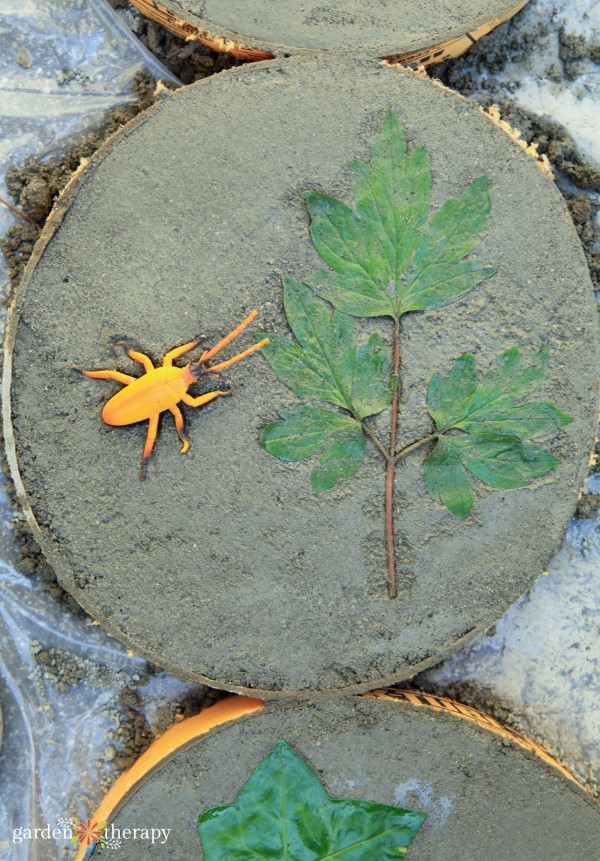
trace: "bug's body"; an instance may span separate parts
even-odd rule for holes
[[[183,368],[171,366],[155,368],[117,392],[105,405],[101,414],[104,421],[109,425],[121,426],[149,419],[153,415],[164,411],[178,404],[194,380],[187,367]]]
[[[109,425],[122,426],[148,420],[148,432],[142,458],[141,479],[145,479],[147,463],[155,441],[160,413],[169,410],[174,417],[177,431],[182,443],[181,453],[188,451],[189,443],[184,431],[183,417],[178,406],[180,401],[192,407],[199,407],[231,391],[213,391],[194,397],[188,394],[188,388],[206,375],[218,377],[220,371],[259,349],[268,342],[267,338],[228,360],[211,367],[206,364],[218,352],[239,334],[256,316],[257,312],[253,311],[246,319],[212,349],[203,353],[200,359],[181,368],[173,365],[173,360],[194,348],[202,339],[198,338],[168,352],[165,356],[161,367],[155,368],[150,358],[141,352],[127,349],[129,357],[143,365],[146,373],[138,378],[113,370],[81,371],[83,375],[94,378],[115,380],[125,387],[115,394],[105,405],[102,411],[102,419]]]

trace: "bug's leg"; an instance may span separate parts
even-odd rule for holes
[[[116,381],[124,385],[128,385],[136,380],[137,378],[117,371],[109,370],[87,371],[76,369],[83,375],[91,378],[100,379],[108,379]]]
[[[204,363],[208,361],[217,353],[221,350],[235,338],[254,320],[258,313],[256,309],[255,309],[231,332],[220,341],[219,341],[217,345],[210,350],[204,352],[200,358],[200,363]]]
[[[166,353],[163,360],[163,367],[170,367],[174,359],[178,358],[185,353],[191,350],[204,339],[204,336],[198,336],[197,338],[180,346],[173,349]]]
[[[181,453],[185,453],[189,447],[189,441],[185,433],[183,416],[180,410],[177,406],[169,407],[169,410],[174,417],[177,432],[182,443]]]
[[[154,365],[151,359],[143,353],[127,348],[126,351],[128,356],[135,361],[143,365],[146,372],[147,373],[154,370]]]
[[[182,396],[181,400],[187,405],[193,407],[199,407],[221,396],[229,394],[234,390],[230,389],[225,391],[212,391],[196,397],[193,397],[186,393]]]
[[[140,476],[140,480],[145,480],[147,472],[147,463],[154,445],[157,433],[159,417],[158,413],[151,416],[150,415],[146,441],[143,452]]]

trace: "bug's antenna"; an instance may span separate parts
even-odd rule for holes
[[[256,318],[258,312],[255,308],[235,329],[226,336],[214,347],[209,351],[205,351],[200,358],[199,362],[204,363],[208,361],[235,338]]]
[[[241,360],[269,343],[269,338],[265,338],[241,353],[226,361],[216,365],[208,369],[208,372],[220,371]]]

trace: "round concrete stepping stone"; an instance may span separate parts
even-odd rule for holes
[[[203,857],[197,826],[198,816],[208,808],[232,803],[247,780],[280,738],[287,742],[317,774],[331,797],[373,801],[428,813],[406,856],[419,861],[479,861],[483,859],[544,861],[568,846],[569,861],[587,861],[595,855],[600,837],[600,811],[596,803],[537,746],[473,710],[447,700],[411,692],[380,695],[309,705],[267,705],[257,713],[258,701],[225,701],[167,732],[117,781],[93,816],[93,821],[108,821],[110,835],[125,835],[118,852],[124,861],[145,856],[176,861]],[[133,835],[133,829],[154,831],[154,840]],[[224,725],[237,712],[246,716]],[[98,849],[101,858],[109,854]]]
[[[376,4],[367,4],[354,0],[343,0],[334,4],[300,3],[295,0],[281,0],[276,4],[266,0],[133,0],[133,4],[145,15],[182,38],[198,40],[215,50],[229,52],[240,58],[258,60],[275,57],[286,57],[304,51],[348,49],[363,50],[377,56],[397,55],[399,62],[430,65],[459,56],[480,38],[517,13],[527,2],[508,3],[504,0],[466,0],[441,4],[425,0],[381,0]]]
[[[558,547],[575,508],[594,439],[598,356],[595,302],[583,254],[559,192],[535,162],[469,102],[411,72],[348,55],[275,61],[238,68],[177,92],[110,142],[67,192],[51,219],[22,286],[10,321],[4,387],[5,433],[13,475],[37,538],[65,587],[95,618],[137,652],[179,675],[236,691],[311,697],[343,690],[365,690],[412,675],[448,655],[491,625],[532,582]],[[316,188],[351,203],[350,164],[355,157],[367,158],[375,130],[390,106],[404,123],[411,148],[426,143],[432,162],[432,211],[482,174],[487,175],[492,199],[490,228],[476,255],[492,262],[498,273],[445,307],[403,316],[399,447],[432,431],[424,399],[431,374],[448,370],[457,356],[472,350],[480,374],[515,343],[529,356],[547,344],[551,360],[538,396],[572,415],[574,421],[542,442],[561,462],[552,472],[523,489],[500,491],[476,483],[473,513],[462,521],[429,496],[423,483],[422,450],[398,462],[395,510],[400,595],[395,601],[387,597],[384,528],[385,464],[370,441],[358,473],[317,497],[310,488],[310,463],[285,464],[268,454],[258,440],[263,427],[302,401],[276,378],[263,356],[254,355],[224,373],[222,386],[235,386],[232,395],[185,414],[191,450],[181,455],[171,416],[166,414],[144,483],[137,478],[148,422],[117,428],[102,423],[100,410],[119,385],[79,376],[72,368],[110,368],[138,376],[143,370],[116,344],[124,338],[158,362],[169,349],[203,332],[212,346],[255,307],[259,318],[235,342],[248,347],[259,329],[290,335],[282,304],[282,275],[301,280],[323,264],[314,252],[303,191]],[[379,331],[390,348],[392,320],[379,318],[357,324],[363,332]],[[384,433],[391,417],[387,409],[373,424]]]

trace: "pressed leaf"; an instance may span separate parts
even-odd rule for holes
[[[444,377],[440,373],[436,373],[431,377],[427,394],[427,404],[429,413],[434,420],[438,430],[444,430],[448,427],[452,427],[455,421],[459,421],[463,416],[470,401],[477,387],[477,377],[474,356],[470,353],[466,353],[456,359],[451,371]]]
[[[544,346],[533,358],[530,365],[524,366],[520,347],[514,346],[500,355],[491,369],[477,384],[473,355],[468,353],[458,357],[448,375],[434,374],[430,382],[427,397],[428,409],[439,431],[456,428],[475,434],[498,434],[525,439],[546,435],[569,423],[572,418],[548,402],[531,401],[524,404],[519,404],[529,392],[543,381],[548,363],[548,351]]]
[[[553,469],[560,462],[557,458],[527,440],[546,435],[569,423],[573,419],[548,402],[529,401],[518,403],[544,379],[548,361],[547,349],[543,348],[525,365],[520,348],[512,347],[499,356],[494,365],[478,383],[473,354],[466,353],[456,359],[450,372],[444,376],[438,373],[432,375],[427,394],[428,409],[440,432],[456,429],[465,432],[461,435],[441,436],[424,462],[424,478],[429,493],[460,517],[467,517],[474,502],[466,471],[489,486],[498,489],[512,489],[522,487]]]
[[[199,817],[199,829],[205,861],[254,861],[258,859],[282,861],[363,861],[403,859],[427,814],[372,802],[347,799],[333,799],[327,794],[318,777],[284,740],[280,740],[245,783],[233,804],[210,808]]]
[[[463,518],[469,516],[473,503],[473,496],[467,474],[461,462],[457,451],[452,445],[452,438],[441,437],[433,450],[429,453],[424,462],[424,480],[428,491],[433,498],[437,499],[458,517]]]
[[[534,443],[523,442],[518,439],[488,434],[478,436],[467,436],[454,439],[454,445],[459,448],[462,461],[469,471],[478,479],[491,487],[499,489],[511,489],[525,486],[534,479],[544,475],[560,463],[558,458],[546,452]]]
[[[356,277],[344,276],[330,270],[319,270],[304,280],[317,294],[345,313],[362,317],[387,316],[394,316],[395,310],[394,296],[390,293],[382,292],[368,277]]]
[[[410,270],[406,276],[405,283],[397,290],[399,314],[414,310],[423,310],[444,304],[493,275],[495,270],[490,266],[477,259],[463,260],[480,242],[487,228],[491,204],[486,176],[482,176],[461,191],[456,198],[447,200],[421,232],[421,240],[413,253]]]
[[[299,406],[288,410],[280,411],[281,419],[266,426],[261,433],[261,441],[269,453],[283,461],[292,462],[302,460],[320,454],[317,467],[312,471],[311,482],[314,492],[318,494],[330,488],[340,479],[350,477],[356,472],[364,454],[365,442],[361,424],[348,415],[312,406]]]
[[[493,268],[477,259],[465,259],[477,246],[486,232],[491,204],[486,177],[480,177],[443,204],[428,222],[431,180],[427,151],[422,146],[409,153],[401,125],[393,112],[388,110],[375,136],[369,165],[357,159],[351,164],[355,210],[329,196],[316,191],[307,192],[306,198],[311,218],[311,233],[316,250],[334,272],[319,271],[306,280],[309,285],[342,312],[359,316],[399,316],[409,311],[423,310],[445,304],[495,273]]]
[[[374,333],[366,345],[358,348],[355,337],[356,323],[351,316],[335,311],[331,315],[326,304],[305,285],[290,278],[284,277],[284,304],[289,324],[299,344],[277,335],[268,335],[270,343],[263,348],[263,354],[279,378],[296,394],[340,406],[362,418],[379,413],[391,403],[391,385],[389,375],[389,362],[379,336]]]
[[[429,494],[441,502],[458,517],[465,518],[470,512],[474,501],[467,474],[467,470],[478,479],[492,488],[501,489],[513,489],[526,486],[535,478],[545,475],[559,463],[559,459],[546,452],[534,443],[527,443],[515,438],[491,435],[441,437],[433,450],[426,458],[424,464],[424,478]]]

